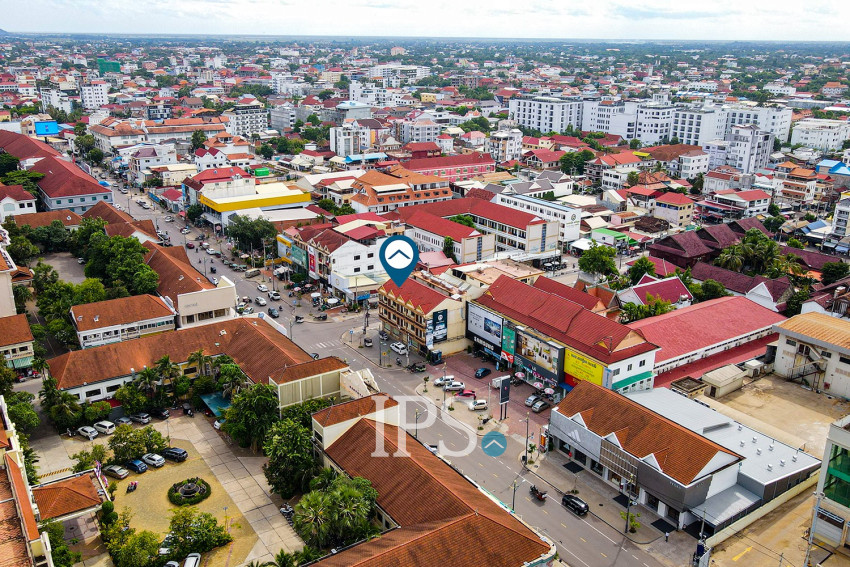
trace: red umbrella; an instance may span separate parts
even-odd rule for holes
[[[536,382],[532,384],[533,387],[537,389],[542,389],[544,385],[540,382]]]

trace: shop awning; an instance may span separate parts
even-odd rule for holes
[[[18,369],[31,367],[33,362],[33,357],[31,356],[11,360],[7,360],[7,364],[12,368]]]
[[[577,249],[585,251],[590,249],[593,245],[593,243],[590,239],[584,238],[580,238],[570,244],[571,248]]]

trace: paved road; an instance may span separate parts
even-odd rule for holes
[[[447,452],[460,450],[464,447],[474,447],[467,456],[448,457],[454,466],[509,505],[514,499],[516,512],[527,522],[555,541],[562,557],[572,566],[597,567],[663,567],[662,563],[624,538],[622,534],[592,516],[580,518],[569,512],[555,499],[540,503],[529,498],[529,485],[533,483],[539,486],[545,483],[531,473],[523,471],[518,458],[524,449],[524,432],[518,436],[516,425],[511,428],[506,452],[500,457],[488,457],[478,445],[478,438],[473,430],[447,415],[442,417],[438,409],[420,398],[409,405],[407,414],[412,416],[417,408],[421,411],[420,425],[434,417],[433,425],[418,428],[419,439],[424,443],[437,445],[442,442]],[[363,349],[350,348],[345,342],[358,340],[363,324],[363,318],[332,317],[326,322],[313,322],[308,319],[304,324],[289,325],[294,312],[289,303],[290,299],[284,294],[281,302],[269,302],[282,307],[279,322],[288,328],[292,328],[294,341],[308,352],[319,352],[322,356],[334,355],[347,360],[353,369],[370,368],[382,389],[394,396],[413,396],[415,388],[421,384],[419,376],[401,370],[381,368],[368,358]],[[145,210],[134,202],[139,193],[124,195],[116,191],[116,200],[137,219],[149,218],[171,233],[174,245],[185,245],[179,233],[180,222],[166,223],[161,219],[166,214],[157,209]],[[257,284],[264,278],[245,279],[242,272],[234,272],[215,261],[218,272],[235,282],[239,296],[257,297]],[[372,312],[368,335],[374,337],[377,349],[377,314]],[[190,258],[208,259],[206,255],[189,251]],[[192,241],[199,232],[194,227],[186,239]],[[532,437],[537,435],[538,416],[532,429]],[[300,307],[297,313],[304,314],[310,307]],[[478,388],[487,387],[486,382],[479,381]],[[353,336],[347,333],[350,329],[357,329]],[[411,361],[420,360],[412,356]]]

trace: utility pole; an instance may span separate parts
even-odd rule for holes
[[[415,411],[415,437],[418,441],[418,420],[420,416],[421,413],[418,407]]]
[[[512,486],[513,490],[512,499],[511,511],[514,512],[515,510],[515,499],[516,493],[518,486],[518,484],[516,480],[514,480]]]
[[[527,412],[526,423],[526,430],[525,443],[524,441],[525,447],[524,446],[525,453],[524,464],[524,468],[528,469],[528,459],[529,437],[529,432],[530,412]]]
[[[625,487],[625,490],[627,498],[627,511],[626,515],[625,522],[624,534],[628,532],[630,521],[630,510],[632,502],[631,485],[634,481],[634,475],[630,474],[629,480]]]
[[[815,523],[817,519],[817,514],[823,494],[819,492],[815,492],[816,502],[813,510],[812,523],[810,528],[805,559],[803,567],[809,567],[810,563],[810,554],[813,543]]]

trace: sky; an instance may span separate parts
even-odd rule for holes
[[[802,3],[790,0],[595,0],[468,0],[464,2],[449,0],[179,0],[29,0],[23,10],[20,0],[0,0],[0,28],[15,32],[209,34],[383,36],[438,37],[743,40],[828,41],[850,41],[846,23],[850,17],[850,2],[835,0],[808,0]]]

